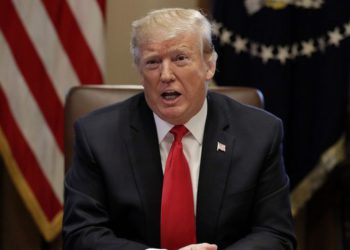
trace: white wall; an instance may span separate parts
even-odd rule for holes
[[[107,66],[106,83],[111,84],[135,84],[139,83],[137,74],[132,65],[132,61],[129,49],[130,33],[131,31],[130,26],[132,21],[141,17],[151,10],[160,8],[171,7],[197,8],[197,0],[107,0],[107,24],[106,50]]]

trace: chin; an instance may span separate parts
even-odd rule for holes
[[[172,115],[168,115],[162,114],[162,116],[160,116],[160,118],[169,123],[174,124],[172,125],[183,124],[181,123],[182,119],[177,116]]]
[[[185,120],[184,117],[184,112],[181,111],[181,112],[177,110],[178,111],[170,110],[163,110],[163,112],[160,112],[162,116],[161,117],[162,119],[171,123],[174,124],[175,121],[177,124],[181,124],[178,122],[182,122],[181,123]]]

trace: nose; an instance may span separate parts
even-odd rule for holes
[[[160,74],[160,78],[161,82],[165,83],[169,83],[175,80],[175,77],[173,72],[171,68],[171,63],[169,61],[165,60],[164,60],[161,65]]]

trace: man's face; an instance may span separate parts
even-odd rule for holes
[[[139,49],[139,60],[137,65],[141,76],[141,81],[144,89],[146,100],[151,109],[162,119],[172,124],[184,124],[196,114],[201,108],[206,96],[207,86],[206,81],[211,79],[215,71],[215,65],[204,58],[201,52],[199,36],[195,34],[183,33],[176,37],[165,41],[149,41],[142,44]]]

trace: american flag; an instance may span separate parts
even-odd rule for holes
[[[99,84],[103,82],[104,68],[104,36],[105,0],[0,0],[0,152],[9,173],[26,206],[32,215],[42,234],[47,241],[51,241],[60,233],[62,217],[63,197],[64,162],[64,144],[63,140],[64,120],[64,103],[67,92],[71,87],[83,84]]]

